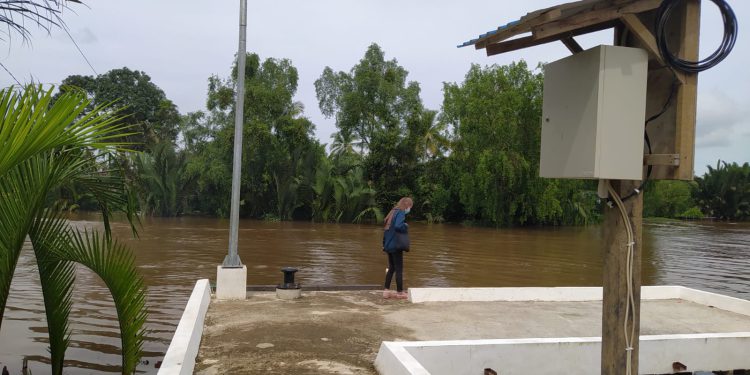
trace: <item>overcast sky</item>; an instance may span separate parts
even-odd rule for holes
[[[347,71],[360,60],[370,42],[378,43],[384,50],[388,59],[395,58],[409,71],[409,79],[421,83],[423,101],[428,108],[440,109],[443,82],[460,82],[472,63],[485,64],[505,64],[524,58],[533,68],[540,62],[550,62],[570,54],[561,43],[553,43],[491,57],[470,47],[457,49],[456,45],[535,10],[564,2],[559,0],[492,1],[400,0],[296,0],[260,2],[249,0],[247,51],[256,52],[262,57],[289,58],[300,73],[299,87],[296,99],[305,105],[305,113],[317,126],[316,134],[323,143],[328,143],[335,127],[332,119],[326,119],[320,114],[313,84],[326,66]],[[213,74],[226,77],[237,49],[239,1],[152,0],[109,1],[86,0],[87,7],[73,4],[73,12],[67,11],[64,17],[72,34],[98,73],[125,66],[146,72],[183,113],[204,109],[208,77]],[[703,174],[706,164],[715,164],[718,159],[741,162],[750,161],[750,97],[748,93],[750,82],[746,66],[750,52],[744,31],[750,21],[750,1],[729,1],[738,17],[740,33],[733,53],[717,67],[700,74],[696,150],[696,173]],[[57,30],[50,35],[35,29],[31,44],[25,44],[15,35],[11,41],[1,41],[0,60],[21,82],[33,79],[46,83],[58,83],[70,74],[94,74],[64,32]],[[704,1],[702,16],[701,56],[709,54],[720,41],[722,29],[719,13],[711,2]],[[612,43],[610,31],[577,38],[583,48]],[[15,82],[6,72],[0,70],[0,85],[4,87]]]

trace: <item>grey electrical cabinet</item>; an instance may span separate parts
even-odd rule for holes
[[[636,48],[602,45],[544,65],[544,81],[540,177],[558,178],[642,180],[643,176],[644,128],[647,85],[648,56],[646,51]]]

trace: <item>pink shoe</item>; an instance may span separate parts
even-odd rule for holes
[[[388,289],[384,289],[383,292],[383,298],[388,299],[393,297],[393,293],[389,290]]]
[[[397,292],[394,297],[397,299],[408,299],[408,293],[404,291],[402,292]]]

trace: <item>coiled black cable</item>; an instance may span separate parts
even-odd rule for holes
[[[736,41],[738,30],[738,26],[736,17],[732,9],[725,0],[711,0],[719,9],[723,19],[724,29],[724,33],[722,41],[719,47],[710,55],[704,59],[697,61],[684,60],[672,54],[668,47],[666,37],[666,25],[668,20],[676,6],[681,0],[665,0],[658,9],[655,21],[656,23],[655,27],[657,44],[661,55],[672,67],[683,72],[690,73],[698,73],[716,66],[720,62],[727,57],[733,48]]]

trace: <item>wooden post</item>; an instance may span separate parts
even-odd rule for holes
[[[624,324],[626,317],[626,306],[628,302],[626,261],[627,263],[627,246],[628,240],[625,224],[616,205],[611,208],[605,207],[603,227],[605,244],[603,274],[602,333],[601,374],[616,375],[621,375],[625,374],[627,356]],[[633,257],[633,294],[635,304],[628,327],[635,326],[635,334],[632,341],[631,367],[633,375],[638,374],[638,359],[640,323],[641,267],[641,253],[643,196],[638,194],[623,202],[631,220],[635,241]],[[639,185],[639,181],[611,181],[613,188],[622,198],[634,190]]]

